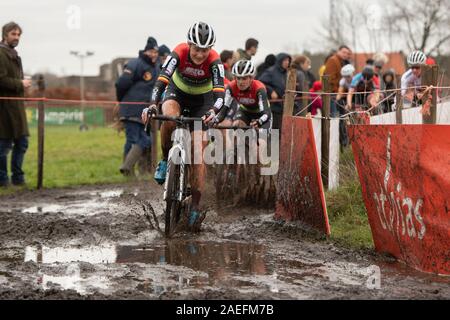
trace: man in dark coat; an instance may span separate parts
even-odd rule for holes
[[[157,42],[153,37],[149,37],[145,49],[139,52],[139,57],[131,60],[125,65],[123,73],[116,82],[116,89],[117,99],[122,102],[119,109],[119,115],[120,119],[124,124],[126,135],[126,142],[124,148],[124,161],[120,169],[121,173],[125,175],[131,175],[133,172],[133,168],[143,155],[147,158],[150,156],[151,139],[146,133],[141,118],[142,111],[149,104],[130,104],[125,102],[150,102],[151,93],[160,71],[160,65],[158,57],[158,46]],[[147,171],[151,170],[147,167]]]
[[[268,96],[272,99],[282,99],[284,95],[286,89],[287,71],[290,65],[292,59],[291,56],[285,53],[279,53],[276,58],[276,64],[264,71],[259,80],[265,84],[267,90]],[[271,109],[273,118],[272,127],[274,129],[281,129],[282,122],[283,106],[283,102],[282,101],[278,102],[271,102]]]
[[[22,167],[25,153],[28,147],[28,139],[29,133],[23,101],[15,100],[0,99],[0,186],[5,187],[9,185],[9,178],[7,168],[7,156],[12,149],[11,166],[11,180],[14,185],[21,185],[25,184],[24,174]],[[13,21],[3,26],[2,31],[2,41],[0,44],[0,97],[6,97],[23,98],[25,89],[31,87],[31,80],[24,80],[22,64],[21,60],[17,52],[14,48],[18,45],[22,31],[21,27]]]

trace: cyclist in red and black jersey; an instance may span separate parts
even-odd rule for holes
[[[262,82],[254,79],[255,75],[255,68],[252,60],[240,60],[232,67],[232,73],[235,79],[226,87],[225,98],[225,107],[218,117],[219,123],[226,115],[222,123],[225,126],[232,125],[237,127],[252,126],[256,129],[267,132],[265,135],[259,135],[258,140],[258,145],[261,150],[266,150],[268,134],[271,129],[271,114],[270,105],[265,86]],[[225,139],[230,139],[226,134]]]
[[[262,82],[254,79],[255,73],[255,68],[253,62],[249,60],[239,60],[233,67],[232,72],[235,78],[226,88],[225,99],[226,114],[225,118],[236,126],[246,126],[250,125],[256,128],[270,129],[271,119],[271,114],[270,105],[265,86]]]
[[[197,22],[188,30],[187,43],[178,44],[163,64],[161,72],[155,85],[152,94],[150,107],[144,110],[142,117],[145,123],[149,113],[157,114],[157,106],[164,92],[162,112],[164,116],[180,116],[181,114],[192,117],[203,117],[203,129],[207,129],[205,125],[214,120],[223,106],[224,96],[224,68],[219,55],[212,47],[217,39],[215,33],[211,26],[203,22]],[[171,136],[176,126],[173,122],[164,122],[161,127],[161,143],[163,158],[159,163],[155,175],[155,179],[158,183],[163,184],[166,176],[168,154],[172,144]],[[191,177],[192,201],[192,208],[191,217],[198,214],[198,207],[205,179],[205,166],[202,159],[202,164],[193,164]],[[202,139],[203,131],[193,131],[193,140]],[[202,142],[203,149],[208,142]]]

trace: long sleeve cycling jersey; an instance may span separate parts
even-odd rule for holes
[[[235,79],[226,87],[225,98],[225,105],[228,109],[230,107],[234,99],[238,104],[240,109],[246,112],[260,114],[260,118],[263,123],[267,122],[270,118],[271,114],[270,105],[267,94],[266,89],[263,83],[257,80],[253,80],[250,86],[247,90],[243,91],[239,90]]]
[[[421,85],[421,77],[416,77],[413,72],[412,69],[410,69],[402,75],[401,80],[401,95],[405,95],[409,87],[410,88],[415,88],[413,89],[415,93],[422,91],[420,87]]]
[[[189,95],[199,95],[213,91],[214,106],[210,106],[218,113],[223,106],[224,98],[224,80],[225,72],[224,67],[217,52],[211,48],[208,58],[201,65],[197,65],[191,60],[189,52],[189,46],[186,42],[177,46],[166,59],[162,67],[162,69],[152,92],[151,103],[158,104],[166,87],[170,81],[181,91]]]

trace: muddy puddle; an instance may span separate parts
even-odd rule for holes
[[[267,293],[292,298],[311,298],[310,294],[303,291],[313,283],[326,282],[358,286],[363,284],[364,270],[353,269],[354,275],[343,275],[336,266],[307,259],[285,260],[265,245],[253,243],[172,240],[151,245],[134,246],[105,244],[100,246],[68,247],[27,246],[22,250],[10,250],[11,262],[31,264],[36,268],[34,275],[29,273],[31,284],[43,290],[58,288],[65,290],[73,290],[82,295],[98,293],[110,294],[119,287],[129,290],[138,290],[150,295],[159,295],[170,292],[187,293],[191,291],[201,291],[213,288],[231,289],[241,293]],[[123,278],[117,279],[118,273],[132,269]]]
[[[160,188],[143,185],[126,186],[43,191],[1,198],[0,218],[4,223],[0,224],[0,299],[85,299],[290,299],[397,298],[401,299],[422,298],[450,298],[450,278],[424,274],[370,252],[360,252],[338,247],[326,240],[307,237],[294,225],[282,225],[274,221],[272,212],[237,209],[228,211],[211,209],[199,234],[181,234],[167,241],[155,230],[151,230],[142,211],[142,201],[150,201],[162,222],[162,204],[160,198]]]
[[[62,197],[56,200],[63,200],[62,203],[57,203],[39,202],[32,206],[20,210],[23,213],[62,213],[66,215],[94,215],[108,208],[108,210],[118,207],[111,201],[119,197],[125,193],[122,189],[117,189],[115,190],[110,190],[104,191],[100,190],[87,192],[78,192],[71,195],[72,199],[78,199],[70,201],[70,197]],[[136,190],[135,192],[129,193],[135,196],[138,194]]]

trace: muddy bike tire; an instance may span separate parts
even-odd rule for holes
[[[180,174],[181,167],[169,160],[168,164],[167,189],[166,209],[165,214],[165,236],[170,237],[173,233],[175,229],[180,218],[181,212],[181,202],[177,199]]]

